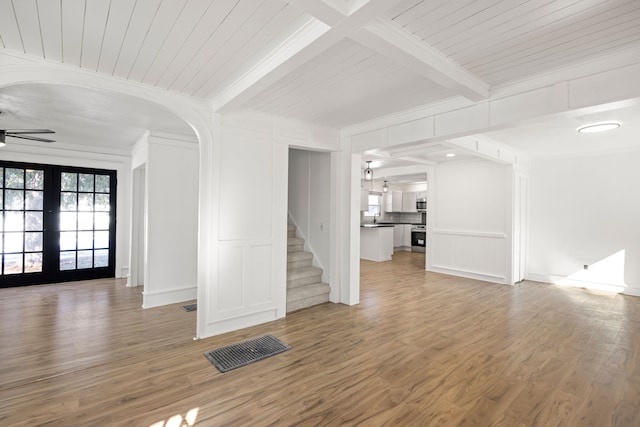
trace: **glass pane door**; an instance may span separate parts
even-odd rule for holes
[[[60,219],[59,224],[60,232],[59,265],[60,271],[80,270],[98,267],[107,267],[109,263],[110,238],[109,234],[110,222],[110,176],[102,174],[67,172],[61,172]]]
[[[28,273],[41,273],[43,269],[43,232],[44,170],[10,167],[0,167],[0,198],[2,210],[2,221],[0,221],[0,245],[2,249],[2,261],[1,272],[2,276],[17,275]]]
[[[0,162],[0,272],[0,287],[111,277],[115,276],[115,208],[116,176],[115,171],[45,165],[32,165],[9,162]]]

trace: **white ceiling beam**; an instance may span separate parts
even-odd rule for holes
[[[343,4],[346,14],[349,4],[336,0],[293,0],[293,4],[313,17],[304,25],[295,32],[284,42],[260,61],[250,70],[228,87],[211,102],[215,112],[224,112],[240,106],[287,75],[310,61],[372,20],[379,14],[392,7],[402,0],[369,0],[365,3],[360,0],[348,16],[338,9]]]
[[[316,19],[312,18],[246,73],[223,91],[212,101],[213,111],[224,111],[242,104],[253,97],[291,72],[314,58],[339,41],[342,37],[330,31],[331,27]]]
[[[414,165],[398,166],[399,167],[379,168],[374,171],[374,175],[376,174],[383,177],[397,177],[409,175],[423,175],[426,180],[427,174],[427,169],[425,164],[412,164]]]
[[[397,159],[415,163],[419,164],[430,165],[434,165],[437,163],[423,158],[411,156],[400,156],[402,157],[397,157]]]
[[[404,0],[360,0],[355,4],[351,5],[351,9],[347,18],[334,27],[337,27],[335,29],[346,35],[350,35],[360,31],[362,27],[373,21],[378,17]]]
[[[530,162],[530,156],[514,148],[485,136],[481,135],[470,136],[455,138],[448,140],[449,144],[469,154],[504,164],[517,164],[529,166]]]
[[[372,150],[364,151],[363,156],[374,156],[377,158],[382,158],[389,159],[392,157],[390,153],[379,149],[376,149]]]
[[[310,20],[293,34],[283,43],[259,62],[243,76],[229,86],[212,101],[214,111],[223,112],[241,106],[266,89],[347,37],[351,38],[372,50],[404,66],[420,75],[473,101],[479,101],[489,97],[489,85],[438,51],[430,47],[387,19],[379,17],[403,0],[362,0],[352,1],[328,0],[292,0],[292,4],[311,16]]]
[[[488,98],[490,85],[435,49],[429,46],[392,22],[386,19],[377,18],[369,23],[361,30],[351,36],[354,40],[396,62],[406,67],[444,87],[452,90],[473,101],[480,101]]]
[[[334,1],[302,0],[290,0],[289,2],[298,9],[319,20],[332,27],[336,25],[347,16],[346,4]]]
[[[440,151],[445,151],[441,146],[446,145],[447,141],[434,141],[432,142],[422,142],[418,144],[414,144],[403,146],[400,148],[393,148],[389,150],[389,152],[392,158],[398,158],[407,156],[411,156],[421,154],[432,153]]]

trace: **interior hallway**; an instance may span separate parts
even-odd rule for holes
[[[122,281],[108,280],[0,290],[0,355],[1,359],[0,425],[161,425],[176,416],[204,425],[475,425],[533,426],[640,425],[637,403],[640,399],[640,299],[621,295],[606,295],[530,282],[511,287],[457,278],[406,267],[420,264],[416,253],[400,252],[391,263],[361,262],[361,303],[356,306],[325,304],[289,314],[285,319],[194,342],[195,314],[182,311],[178,305],[142,310],[140,289],[126,288]],[[290,351],[222,375],[201,354],[206,351],[269,332],[294,348]]]

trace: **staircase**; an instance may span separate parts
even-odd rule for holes
[[[312,253],[304,251],[304,239],[295,237],[296,229],[294,225],[289,225],[288,228],[287,284],[286,313],[330,301],[329,300],[330,285],[322,282],[322,269],[312,265],[313,255]]]

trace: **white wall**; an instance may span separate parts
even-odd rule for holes
[[[288,149],[287,145],[277,143],[272,134],[254,131],[241,121],[232,125],[219,124],[214,146],[214,154],[209,167],[213,177],[212,212],[204,220],[212,224],[211,235],[202,236],[211,246],[211,258],[200,268],[210,268],[211,278],[205,285],[199,287],[198,300],[198,337],[214,335],[283,317],[286,311],[286,209]]]
[[[289,149],[289,156],[288,197],[288,212],[294,221],[299,231],[302,235],[307,236],[309,227],[310,197],[310,152],[301,150]]]
[[[626,284],[625,293],[640,295],[640,186],[640,151],[534,161],[531,176],[530,244],[528,279],[555,282],[563,278],[596,282],[613,285]],[[585,264],[590,266],[587,272],[582,270]]]
[[[143,297],[143,307],[146,308],[195,299],[197,292],[198,193],[198,145],[191,141],[183,141],[150,135],[148,142],[148,154],[145,169],[147,218],[146,223],[146,261]]]
[[[198,290],[198,337],[202,338],[284,317],[286,313],[287,218],[289,146],[329,151],[338,149],[338,133],[327,129],[313,128],[297,122],[248,113],[235,115],[214,115],[213,144],[205,149],[205,155],[201,155],[201,177],[205,177],[210,190],[201,200],[201,223],[212,227],[201,230],[200,279]]]
[[[288,209],[290,217],[298,228],[300,234],[305,240],[305,244],[310,251],[314,253],[314,262],[323,269],[325,276],[323,280],[330,281],[331,274],[330,270],[330,203],[331,199],[330,188],[330,180],[331,157],[329,153],[324,153],[291,149],[289,153],[289,178]]]
[[[427,254],[427,269],[439,272],[501,283],[509,283],[507,245],[508,231],[507,213],[510,201],[508,196],[511,167],[484,160],[479,161],[443,164],[436,167],[435,176],[430,177],[429,190],[430,202],[428,207]]]

